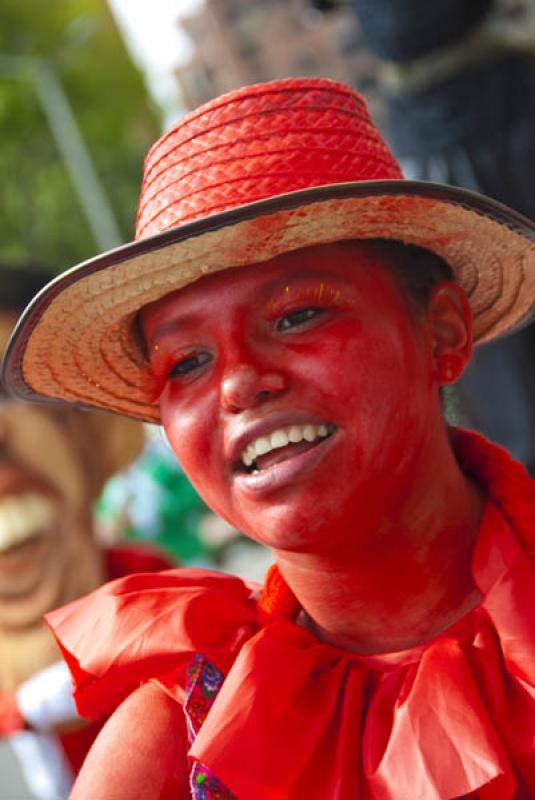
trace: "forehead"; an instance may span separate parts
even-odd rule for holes
[[[294,282],[318,281],[347,282],[363,293],[368,291],[372,285],[392,283],[388,270],[366,242],[351,241],[328,244],[305,248],[283,254],[263,263],[223,271],[203,278],[187,287],[171,293],[141,309],[140,316],[143,327],[152,327],[153,320],[169,313],[174,316],[188,313],[193,309],[213,312],[245,297],[252,302],[257,298],[268,298],[271,292]]]

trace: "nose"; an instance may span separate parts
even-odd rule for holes
[[[221,386],[221,401],[224,409],[232,413],[238,413],[246,409],[254,407],[284,392],[287,387],[287,382],[283,375],[278,372],[272,371],[261,372],[251,365],[242,364],[237,366],[224,377]]]

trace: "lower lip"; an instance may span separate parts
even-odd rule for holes
[[[38,552],[46,546],[47,542],[50,537],[45,534],[33,534],[31,537],[4,550],[0,551],[0,575],[19,571],[26,564],[28,560],[32,561],[36,556]]]
[[[313,470],[334,446],[338,435],[338,430],[309,450],[254,473],[239,473],[235,478],[235,485],[242,491],[249,494],[267,494],[282,489],[295,482],[304,475]]]

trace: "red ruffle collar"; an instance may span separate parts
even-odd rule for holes
[[[456,799],[477,791],[479,800],[535,797],[535,570],[532,557],[535,544],[535,485],[506,452],[472,433],[454,433],[455,448],[464,469],[486,488],[489,497],[473,559],[473,577],[484,598],[481,605],[453,628],[419,648],[388,656],[361,658],[319,642],[311,634],[278,613],[267,626],[258,610],[258,589],[232,577],[201,570],[174,570],[154,575],[131,576],[108,585],[48,616],[73,675],[77,703],[82,715],[93,719],[109,712],[140,683],[155,678],[176,700],[183,700],[186,667],[194,653],[201,653],[227,676],[189,755],[210,768],[240,800],[355,800]]]

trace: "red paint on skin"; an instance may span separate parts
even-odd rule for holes
[[[285,286],[275,295],[268,300],[266,306],[267,311],[273,315],[280,314],[289,304],[290,308],[295,303],[302,305],[312,305],[315,301],[323,305],[349,308],[357,302],[355,297],[350,298],[345,296],[340,288],[320,280],[315,284],[303,286],[299,285]]]
[[[151,368],[151,376],[150,385],[148,393],[150,396],[150,402],[154,402],[159,399],[167,383],[169,374],[172,368],[181,354],[177,353],[172,347],[166,347],[157,344],[153,346],[150,356]]]
[[[163,351],[207,354],[209,360],[185,378],[169,378],[161,396],[162,420],[170,442],[187,474],[208,504],[246,534],[275,549],[285,577],[321,628],[342,634],[355,614],[379,628],[399,622],[401,597],[407,617],[431,602],[444,614],[466,594],[468,561],[442,594],[435,587],[449,563],[448,546],[451,531],[435,531],[433,522],[445,498],[433,487],[441,470],[449,490],[464,482],[450,450],[440,410],[431,337],[427,321],[416,322],[396,282],[366,245],[331,244],[289,253],[262,264],[210,276],[143,309],[141,319],[157,379],[169,369],[150,348],[156,342]],[[293,423],[334,424],[337,432],[289,479],[255,492],[247,491],[247,480],[236,470],[235,442],[245,433],[245,444],[268,430],[287,428]],[[302,325],[280,330],[276,325],[288,315],[303,308],[302,289],[317,284],[326,277],[344,297],[344,303],[312,302],[304,307],[322,308],[321,313]],[[279,316],[267,308],[268,300],[283,294],[290,298]],[[465,501],[466,491],[459,491],[458,500],[447,497],[452,510]],[[428,543],[433,531],[434,548]]]

